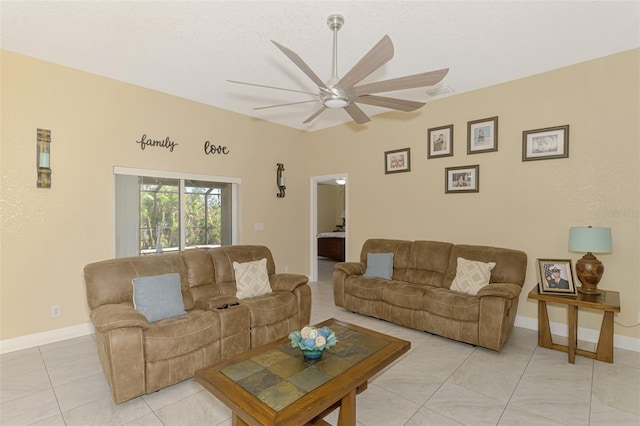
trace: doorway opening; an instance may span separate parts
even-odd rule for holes
[[[348,175],[344,173],[311,177],[311,202],[310,269],[310,282],[331,281],[335,263],[345,261],[348,244]]]

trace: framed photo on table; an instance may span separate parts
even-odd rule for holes
[[[385,151],[385,174],[397,173],[410,171],[410,148],[401,149],[390,151]]]
[[[540,129],[525,131],[523,133],[522,161],[543,160],[548,159],[569,158],[569,125],[562,126],[552,127]]]
[[[542,259],[537,259],[538,264],[539,282],[539,292],[542,294],[553,294],[576,295],[576,290],[573,278],[573,274],[570,260]]]
[[[428,146],[427,159],[443,157],[453,156],[453,124],[444,126],[428,129]]]
[[[494,117],[471,121],[468,122],[467,143],[467,154],[472,154],[496,151],[498,150],[498,116]]]
[[[445,193],[460,193],[479,192],[479,165],[471,165],[467,166],[453,167],[445,168]]]

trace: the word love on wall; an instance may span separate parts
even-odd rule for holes
[[[226,155],[230,153],[229,149],[225,146],[220,145],[216,145],[207,140],[207,141],[204,142],[204,151],[206,155]]]

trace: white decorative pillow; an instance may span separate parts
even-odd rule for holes
[[[237,291],[236,296],[239,300],[263,295],[272,292],[271,288],[266,265],[268,260],[264,258],[261,260],[243,263],[233,262],[233,266],[235,273]]]
[[[460,292],[472,295],[476,295],[481,288],[489,283],[491,272],[497,263],[493,262],[485,263],[483,262],[467,260],[461,257],[457,257],[457,268],[456,275],[453,281],[450,289],[454,291]]]

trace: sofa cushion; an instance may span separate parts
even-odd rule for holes
[[[457,267],[456,276],[453,281],[451,286],[451,290],[468,294],[475,295],[483,286],[488,285],[491,276],[491,272],[496,265],[496,262],[487,262],[489,263],[468,260],[458,256],[457,261]]]
[[[357,298],[369,300],[381,300],[382,298],[383,290],[388,286],[392,286],[396,284],[396,281],[387,281],[367,278],[363,276],[353,276],[348,280],[344,282],[344,292]]]
[[[182,297],[181,288],[180,275],[176,273],[171,274],[141,277],[134,278],[132,281],[133,287],[133,301],[135,309],[144,315],[150,323],[186,314]]]
[[[274,324],[280,321],[294,316],[298,311],[298,302],[296,297],[293,293],[286,291],[274,291],[266,295],[245,299],[240,302],[242,306],[248,306],[250,310],[251,324],[251,328]]]
[[[382,295],[382,300],[392,305],[410,309],[420,310],[424,310],[424,302],[425,294],[428,288],[428,286],[397,281],[392,285],[386,285],[383,290]]]
[[[181,275],[181,289],[185,310],[193,309],[193,299],[186,278],[185,267],[180,253],[168,253],[163,255],[149,256],[137,256],[113,259],[92,263],[85,266],[84,271],[85,282],[87,293],[87,300],[90,310],[105,304],[118,304],[127,302],[132,303],[133,293],[132,278],[177,273]]]
[[[368,253],[394,253],[393,266],[393,272],[392,279],[397,280],[403,280],[408,261],[408,256],[412,242],[403,240],[379,239],[368,239],[363,245],[360,255],[360,262],[366,265]]]
[[[256,261],[265,258],[267,259],[267,272],[269,276],[275,274],[275,264],[271,252],[266,246],[250,245],[238,245],[236,246],[225,246],[208,249],[207,251],[211,257],[214,267],[214,272],[215,276],[214,281],[220,290],[221,294],[228,295],[235,295],[237,291],[235,272],[233,266],[233,262],[243,263],[247,262]]]
[[[156,361],[173,358],[188,353],[205,346],[221,338],[220,319],[217,311],[204,311],[195,309],[182,316],[166,319],[153,323],[144,333],[144,354],[146,362]]]
[[[453,320],[477,322],[479,319],[480,303],[480,299],[476,297],[461,293],[453,292],[448,289],[428,287],[427,286],[423,300],[423,309],[429,313]]]
[[[445,275],[443,287],[450,288],[452,282],[455,277],[457,270],[457,258],[461,257],[465,259],[483,262],[495,262],[496,266],[491,273],[490,283],[513,283],[522,286],[525,280],[527,264],[527,254],[521,251],[496,247],[484,246],[466,245],[456,244],[452,249],[448,267]]]
[[[378,278],[387,280],[391,279],[393,271],[393,253],[367,253],[367,267],[364,276],[370,278]]]
[[[453,246],[451,243],[432,241],[414,241],[410,249],[407,269],[403,280],[410,283],[430,285],[437,287],[443,287],[444,277],[448,267],[450,254]]]
[[[267,261],[264,257],[262,260],[241,263],[237,262],[233,262],[233,267],[235,272],[236,282],[236,298],[241,299],[255,297],[267,294],[271,292],[270,284],[266,266]]]

